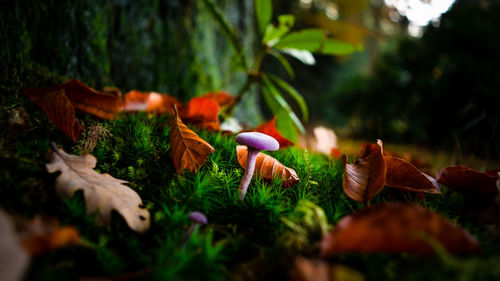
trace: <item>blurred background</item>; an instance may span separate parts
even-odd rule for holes
[[[409,143],[424,147],[434,147],[485,158],[500,156],[499,126],[500,74],[497,64],[500,60],[500,0],[294,0],[290,1],[273,1],[273,22],[277,22],[276,15],[291,14],[295,16],[294,30],[313,27],[323,29],[332,37],[363,48],[352,54],[343,56],[314,55],[315,64],[307,65],[294,58],[287,58],[296,73],[292,80],[274,57],[264,57],[263,69],[287,80],[303,95],[309,108],[310,116],[307,127],[320,124],[333,128],[341,137],[370,140],[381,138],[392,143]],[[42,76],[46,72],[77,79],[97,89],[107,86],[116,86],[124,92],[133,89],[169,93],[184,101],[209,91],[223,90],[235,95],[245,81],[245,73],[238,71],[234,51],[201,0],[150,0],[43,1],[27,0],[23,1],[3,1],[0,19],[0,57],[1,65],[0,90],[4,94],[29,86],[22,83],[33,76]],[[216,0],[216,4],[233,28],[248,57],[254,56],[253,47],[259,44],[253,1]],[[235,116],[253,126],[273,116],[264,106],[258,89],[252,88],[235,111]],[[293,110],[299,112],[293,100],[288,100]]]

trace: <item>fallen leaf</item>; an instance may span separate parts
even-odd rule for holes
[[[173,104],[180,105],[179,101],[174,97],[170,96],[166,94],[162,94],[155,92],[143,92],[135,90],[132,90],[125,94],[125,98],[124,111],[142,111],[151,112],[155,113],[160,114],[164,113],[173,114],[172,109]]]
[[[18,281],[23,280],[23,276],[29,264],[29,257],[25,250],[21,245],[19,241],[12,222],[9,216],[4,211],[0,210],[0,281]]]
[[[219,91],[215,92],[211,92],[207,93],[202,97],[205,97],[211,99],[217,103],[219,107],[223,108],[224,107],[232,106],[236,101],[234,97],[230,94],[226,92],[222,91]]]
[[[256,158],[255,168],[255,172],[258,176],[268,180],[272,180],[276,178],[283,179],[283,187],[289,187],[298,182],[299,182],[299,178],[294,170],[285,166],[274,158],[268,155],[259,152]],[[239,163],[242,168],[246,169],[247,156],[248,152],[246,146],[240,146],[240,145],[236,147],[237,154]]]
[[[342,218],[330,233],[326,235],[321,243],[321,256],[328,256],[351,252],[384,252],[393,253],[408,252],[418,254],[429,254],[434,251],[429,242],[434,241],[439,242],[448,252],[458,254],[479,252],[479,242],[469,233],[441,216],[415,204],[405,203],[384,203],[362,209],[356,213]]]
[[[441,193],[439,186],[435,179],[418,170],[417,168],[403,159],[390,156],[385,156],[387,170],[386,175],[386,185],[390,187],[396,188],[407,191],[416,192],[421,192],[439,194]]]
[[[29,220],[17,217],[14,217],[14,222],[19,239],[26,250],[32,257],[36,257],[52,250],[72,245],[77,245],[80,241],[79,233],[73,226],[59,226],[59,222],[55,219],[47,218],[37,216],[34,218]]]
[[[149,228],[150,222],[150,216],[148,210],[142,205],[142,201],[138,194],[130,188],[124,185],[126,181],[114,178],[108,174],[100,174],[93,170],[97,161],[95,157],[89,154],[85,154],[80,156],[67,154],[53,143],[51,158],[51,162],[45,166],[50,174],[57,171],[61,172],[56,181],[56,188],[61,197],[66,198],[70,198],[78,190],[82,189],[86,203],[87,213],[89,214],[98,213],[97,222],[101,224],[108,224],[111,218],[111,211],[114,210],[121,214],[131,229],[140,232],[144,232]]]
[[[210,98],[202,97],[194,97],[186,104],[179,109],[179,116],[185,121],[193,124],[199,127],[211,129],[216,130],[220,130],[220,124],[218,118],[219,113],[220,109],[216,102]]]
[[[344,169],[343,188],[345,193],[352,199],[358,202],[365,204],[383,189],[386,178],[386,163],[383,154],[382,143],[379,139],[378,145],[368,145],[363,147],[361,157],[353,164],[347,164],[346,157],[344,154],[342,158]]]
[[[312,150],[330,156],[334,156],[331,151],[339,151],[338,149],[337,136],[333,130],[322,126],[318,126],[313,129],[314,138],[312,138],[310,142]],[[336,157],[336,158],[340,157],[340,154]]]
[[[482,172],[462,166],[453,166],[442,169],[439,173],[437,178],[437,182],[457,192],[465,195],[476,196],[491,195],[498,191],[497,188],[497,182],[500,178],[499,174],[500,170]]]
[[[64,88],[53,92],[49,92],[42,95],[38,95],[30,97],[31,100],[40,106],[47,115],[61,131],[75,142],[81,138],[84,128],[79,123],[75,115],[75,110],[69,99],[67,97]]]
[[[283,148],[294,145],[293,144],[293,142],[283,137],[278,131],[276,127],[276,121],[277,117],[276,115],[273,119],[258,126],[254,131],[266,134],[276,139],[280,145],[280,149]]]
[[[340,150],[336,148],[332,148],[331,152],[330,153],[330,157],[334,159],[336,159],[340,158],[342,154]]]
[[[115,117],[117,113],[121,111],[123,106],[123,103],[120,97],[112,94],[101,93],[85,85],[77,80],[72,80],[66,83],[47,88],[39,88],[25,89],[24,91],[30,100],[40,105],[40,102],[43,102],[46,95],[63,90],[68,100],[77,112],[85,113],[89,113],[97,117],[104,119],[111,119]]]
[[[176,106],[174,104],[174,117],[171,122],[170,140],[172,159],[177,173],[182,173],[184,169],[196,173],[200,167],[204,164],[209,154],[215,151],[213,147],[186,126],[179,117]]]

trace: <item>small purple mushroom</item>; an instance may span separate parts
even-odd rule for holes
[[[190,237],[198,228],[200,224],[204,224],[205,225],[207,224],[207,220],[206,216],[203,213],[196,211],[190,213],[188,217],[192,222],[192,224],[188,230],[186,231],[185,236],[184,242],[182,248],[183,249],[185,248]]]
[[[240,200],[244,200],[245,195],[250,182],[254,172],[255,166],[256,158],[260,150],[274,151],[279,149],[279,144],[277,140],[270,136],[262,133],[254,132],[245,132],[237,135],[235,141],[242,145],[246,145],[248,150],[246,168],[245,173],[241,182],[239,186],[240,194]]]

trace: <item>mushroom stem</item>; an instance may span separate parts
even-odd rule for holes
[[[186,232],[184,238],[184,242],[182,246],[183,251],[184,250],[191,236],[198,228],[200,224],[198,223],[193,223]]]
[[[245,173],[241,182],[240,183],[239,187],[240,193],[239,198],[240,196],[240,200],[244,200],[245,195],[254,172],[255,166],[256,158],[259,152],[259,151],[247,146],[247,161],[246,166]]]

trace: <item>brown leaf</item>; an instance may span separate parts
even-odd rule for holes
[[[174,105],[180,105],[179,101],[174,97],[170,96],[166,94],[162,94],[154,92],[143,92],[135,90],[130,90],[125,96],[124,111],[142,111],[151,112],[159,114],[167,113],[168,114],[173,114],[172,107]]]
[[[170,140],[172,159],[177,173],[182,173],[184,169],[196,173],[200,167],[204,164],[209,154],[215,151],[213,147],[186,126],[178,116],[177,109],[174,104],[174,117],[171,122]]]
[[[345,155],[341,156],[344,166],[343,188],[345,192],[351,199],[364,204],[371,200],[373,197],[383,189],[386,178],[386,163],[383,155],[382,144],[380,140],[378,145],[369,145],[364,147],[362,151],[362,158],[358,159],[354,164],[347,164]]]
[[[435,179],[419,171],[416,167],[406,161],[406,160],[390,156],[384,156],[387,168],[386,179],[386,185],[390,187],[396,188],[407,191],[440,194],[441,192],[438,184]]]
[[[39,256],[47,252],[60,248],[72,245],[77,245],[80,241],[79,233],[74,227],[66,226],[61,227],[56,219],[47,218],[36,216],[35,218],[28,220],[22,218],[16,217],[14,219],[19,238],[23,246],[29,254],[33,257]]]
[[[186,122],[192,123],[197,126],[210,129],[219,130],[220,126],[218,116],[220,111],[219,107],[216,102],[209,98],[203,97],[197,97],[191,99],[186,105],[182,106],[179,110],[179,116]]]
[[[211,99],[217,103],[220,108],[225,107],[233,105],[235,102],[235,98],[230,94],[226,92],[222,91],[218,91],[216,92],[211,92],[207,93],[202,97],[205,97]]]
[[[40,106],[47,115],[61,131],[75,142],[81,138],[84,129],[78,122],[75,115],[75,109],[67,97],[64,88],[53,92],[49,92],[42,95],[29,96],[31,100]]]
[[[11,219],[4,211],[0,210],[0,281],[18,281],[23,280],[24,273],[28,267],[29,261],[29,257],[19,241]]]
[[[68,100],[77,112],[88,113],[103,119],[111,119],[115,117],[117,113],[122,110],[123,103],[120,97],[110,94],[101,93],[85,85],[77,80],[72,80],[66,83],[47,88],[43,88],[25,89],[24,91],[30,100],[40,105],[39,101],[42,101],[47,94],[63,90]]]
[[[258,126],[254,131],[266,134],[276,139],[280,145],[280,149],[288,146],[292,146],[293,142],[283,137],[278,131],[275,124],[277,117],[276,115],[273,119]]]
[[[268,180],[272,180],[276,178],[283,179],[283,187],[289,187],[298,182],[299,182],[299,178],[294,170],[285,166],[274,158],[268,155],[262,153],[258,153],[256,160],[255,167],[255,172],[258,176]],[[236,147],[236,149],[239,163],[242,168],[246,169],[247,156],[248,152],[246,146],[240,146],[240,145]]]
[[[476,196],[491,195],[498,191],[497,188],[497,182],[500,178],[499,174],[500,170],[482,172],[462,166],[453,166],[442,169],[439,173],[437,178],[437,182],[457,192],[465,195]]]
[[[439,242],[449,253],[473,253],[479,251],[479,243],[472,235],[441,216],[415,204],[405,203],[384,203],[365,208],[352,215],[342,218],[330,233],[326,235],[321,243],[321,256],[327,256],[350,252],[383,252],[394,253],[407,252],[419,254],[429,254],[433,252],[433,248],[428,243],[433,240]]]
[[[310,259],[302,257],[297,257],[295,260],[294,267],[291,272],[291,280],[294,281],[363,281],[364,277],[360,273],[342,265],[334,265],[320,259]]]
[[[111,211],[114,210],[121,214],[131,229],[140,232],[146,231],[149,227],[149,212],[142,204],[142,200],[136,192],[123,184],[127,181],[114,178],[108,174],[100,174],[93,170],[97,161],[95,157],[89,154],[85,154],[80,156],[67,154],[63,150],[58,148],[53,143],[52,157],[51,162],[45,166],[50,174],[57,171],[61,172],[56,181],[56,188],[61,197],[70,199],[77,190],[83,189],[88,214],[98,213],[97,222],[103,224],[108,224],[111,218]]]

